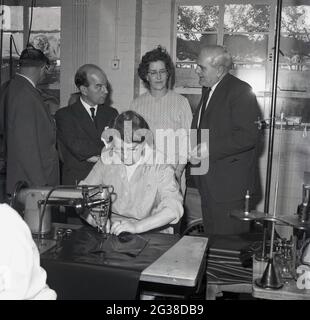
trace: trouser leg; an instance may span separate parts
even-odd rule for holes
[[[228,202],[218,202],[214,200],[210,193],[207,192],[201,196],[202,200],[202,208],[203,218],[205,233],[208,235],[233,234],[237,234],[244,233],[249,231],[249,223],[245,221],[241,221],[237,219],[230,216],[231,212],[234,210],[243,209],[244,200],[240,200]]]

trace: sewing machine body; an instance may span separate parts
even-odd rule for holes
[[[98,186],[79,186],[73,187],[61,186],[53,188],[51,187],[29,187],[20,188],[15,192],[11,202],[14,208],[17,204],[22,206],[24,219],[33,234],[48,234],[51,230],[51,206],[65,206],[74,207],[78,215],[84,219],[92,212],[92,208],[97,208],[93,210],[103,216],[108,217],[110,213],[110,209],[111,193],[113,193],[113,186],[96,185]],[[100,226],[98,221],[98,228],[103,226]]]

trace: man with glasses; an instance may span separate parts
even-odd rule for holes
[[[104,144],[101,140],[101,134],[104,129],[112,126],[115,119],[118,114],[117,110],[105,104],[108,94],[108,81],[106,75],[98,66],[91,64],[85,64],[79,68],[75,75],[75,84],[81,94],[75,103],[57,111],[56,116],[56,121],[59,146],[63,163],[62,174],[62,184],[69,185],[74,185],[78,182],[86,177],[99,158]]]
[[[1,95],[1,117],[1,130],[4,134],[5,139],[7,167],[6,178],[6,191],[9,195],[13,193],[17,182],[23,180],[30,186],[53,186],[59,184],[59,167],[58,154],[56,148],[56,130],[54,122],[44,101],[39,91],[36,87],[39,82],[44,78],[49,61],[47,57],[40,50],[30,47],[22,51],[19,61],[19,69],[14,78],[4,85],[5,87]]]

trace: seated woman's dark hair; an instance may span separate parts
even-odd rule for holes
[[[149,51],[143,56],[138,68],[138,74],[147,89],[150,89],[150,85],[148,80],[147,79],[147,75],[149,71],[149,67],[151,62],[161,61],[164,62],[168,75],[167,80],[167,89],[169,86],[169,81],[171,78],[173,74],[174,77],[174,65],[170,56],[167,52],[165,48],[164,48],[159,45],[156,49]]]
[[[118,115],[113,124],[113,128],[119,132],[121,138],[124,142],[129,143],[135,142],[140,143],[144,142],[146,140],[149,144],[152,139],[152,134],[150,130],[149,126],[145,119],[139,114],[133,111],[129,110],[122,113]]]

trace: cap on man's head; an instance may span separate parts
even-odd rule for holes
[[[19,59],[19,64],[21,67],[30,66],[37,66],[48,65],[50,64],[49,60],[44,54],[42,51],[31,46],[32,47],[28,47],[22,51],[22,52]]]

